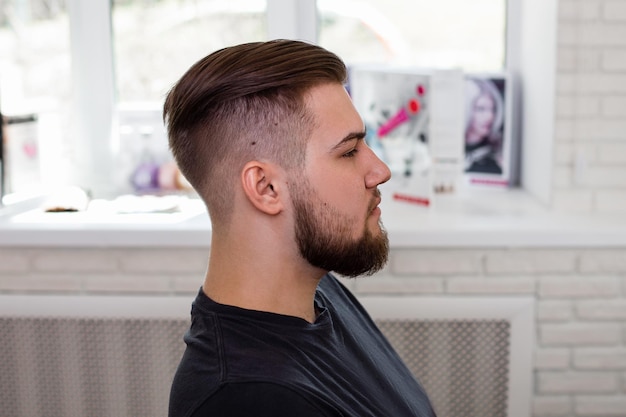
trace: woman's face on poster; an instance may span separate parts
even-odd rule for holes
[[[488,94],[483,92],[476,99],[474,103],[471,120],[466,137],[468,142],[478,142],[490,134],[495,116],[495,103],[492,97]]]

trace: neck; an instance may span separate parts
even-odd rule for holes
[[[205,294],[218,303],[254,310],[299,317],[311,323],[315,321],[314,297],[318,283],[325,272],[311,266],[292,250],[281,250],[280,246],[267,242],[261,242],[253,236],[248,236],[248,239],[224,239],[213,234],[209,264],[203,288]],[[234,232],[229,236],[237,236]]]

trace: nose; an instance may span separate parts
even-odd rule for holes
[[[374,188],[381,184],[387,182],[391,177],[391,172],[388,166],[369,148],[367,148],[367,152],[369,152],[369,168],[365,178],[365,184],[367,188]]]

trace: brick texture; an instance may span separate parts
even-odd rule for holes
[[[539,296],[549,298],[608,298],[619,296],[621,289],[621,283],[619,279],[612,277],[595,277],[592,280],[580,277],[562,277],[554,278],[543,278],[539,283]]]
[[[578,369],[601,370],[626,370],[626,347],[621,347],[619,348],[600,349],[596,348],[577,348],[574,352],[573,366]]]
[[[621,395],[619,396],[580,396],[576,398],[575,407],[576,415],[587,416],[605,416],[622,417],[625,415],[626,405],[626,396]]]
[[[579,323],[553,324],[541,324],[539,327],[539,340],[542,345],[547,347],[552,346],[619,346],[622,342],[622,338],[621,325],[614,323],[590,323],[583,322]]]
[[[605,372],[553,372],[547,371],[539,373],[537,390],[538,388],[539,393],[558,394],[578,394],[601,393],[616,393],[620,386],[619,378],[615,373]]]
[[[410,295],[452,297],[534,296],[536,300],[535,321],[536,337],[533,355],[534,393],[532,400],[533,416],[615,416],[626,395],[626,290],[626,248],[582,249],[536,249],[522,248],[496,249],[417,249],[393,249],[390,258],[393,263],[374,276],[341,280],[358,295]],[[205,249],[130,249],[39,248],[23,250],[2,249],[0,259],[14,264],[0,268],[0,293],[15,293],[188,295],[191,300],[202,284],[208,255]]]
[[[486,270],[488,274],[510,274],[529,273],[533,274],[540,273],[570,273],[576,270],[576,252],[569,250],[554,250],[550,251],[536,250],[516,250],[514,251],[492,251],[487,254],[486,261]]]
[[[572,401],[571,397],[563,395],[558,396],[536,396],[533,402],[533,417],[564,417],[571,416],[572,410]]]
[[[535,369],[540,370],[566,370],[570,368],[571,364],[571,353],[570,349],[556,348],[550,349],[538,349],[535,353],[534,357],[535,365]]]
[[[555,156],[552,177],[552,206],[555,210],[569,212],[626,213],[626,152],[624,148],[626,136],[626,3],[622,0],[560,0],[557,33],[557,74],[556,78],[555,145],[567,140],[570,150],[559,147],[556,152],[565,152],[564,156]],[[581,151],[588,164],[584,172],[575,173],[571,179],[566,174],[566,167],[575,168],[575,163],[568,161],[573,147],[585,143],[594,143],[596,150],[587,149]]]
[[[398,275],[443,275],[473,273],[479,273],[482,269],[482,253],[470,250],[423,250],[419,251],[409,250],[400,250],[391,255],[391,270]]]

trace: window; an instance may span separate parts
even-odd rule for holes
[[[267,39],[267,32],[265,14],[266,0],[159,0],[155,1],[135,0],[113,0],[112,7],[113,65],[115,69],[117,94],[117,120],[119,128],[119,142],[115,158],[116,191],[120,193],[135,192],[172,191],[174,181],[159,181],[163,176],[154,173],[172,172],[172,158],[168,149],[166,135],[161,116],[163,99],[169,90],[185,71],[194,63],[211,52],[230,45]]]
[[[0,74],[0,86],[2,93],[0,102],[3,113],[8,114],[46,110],[58,111],[60,105],[67,102],[71,93],[70,76],[69,20],[65,8],[57,1],[47,1],[33,2],[21,0],[7,0],[0,3],[0,66],[3,70]]]
[[[318,40],[321,45],[337,53],[348,63],[394,63],[433,67],[459,66],[469,71],[498,71],[504,69],[506,42],[506,0],[441,0],[436,2],[392,0],[317,0],[318,16],[313,12],[314,0],[90,0],[88,4],[83,0],[4,0],[0,5],[0,108],[3,113],[36,113],[40,132],[42,177],[71,183],[78,178],[85,179],[84,171],[74,171],[77,160],[84,169],[97,171],[97,181],[119,181],[117,164],[133,162],[120,159],[122,136],[129,133],[128,129],[102,129],[106,124],[125,123],[140,111],[147,109],[155,123],[165,94],[182,73],[195,61],[216,49],[235,43],[264,40],[270,37],[290,37],[289,30],[306,31],[306,36],[296,33],[293,37]],[[143,159],[148,129],[138,129],[140,140],[134,141],[134,155]],[[104,65],[90,64],[97,55],[105,56]],[[72,124],[83,124],[77,135],[71,128]],[[96,103],[94,97],[108,96]],[[109,136],[112,143],[103,147]]]
[[[380,63],[405,64],[423,67],[460,67],[467,71],[499,71],[504,68],[506,39],[506,0],[440,0],[435,2],[427,0],[404,1],[400,0],[318,0],[321,17],[319,41],[321,45],[336,52],[348,63]]]
[[[131,0],[113,0],[112,22],[114,45],[114,61],[119,102],[156,101],[161,102],[165,94],[177,79],[195,62],[209,53],[226,46],[238,43],[265,40],[267,31],[265,25],[265,0],[167,0],[153,1]]]
[[[30,1],[26,0],[4,0],[0,4],[0,110],[5,117],[7,134],[5,155],[18,171],[13,173],[12,181],[7,184],[8,191],[36,186],[32,169],[34,163],[43,169],[45,179],[58,178],[63,173],[49,166],[51,162],[63,158],[67,150],[62,144],[61,135],[67,131],[70,122],[71,82],[70,31],[68,14],[63,1],[57,0]],[[41,137],[45,132],[45,141],[34,142],[32,138]]]

